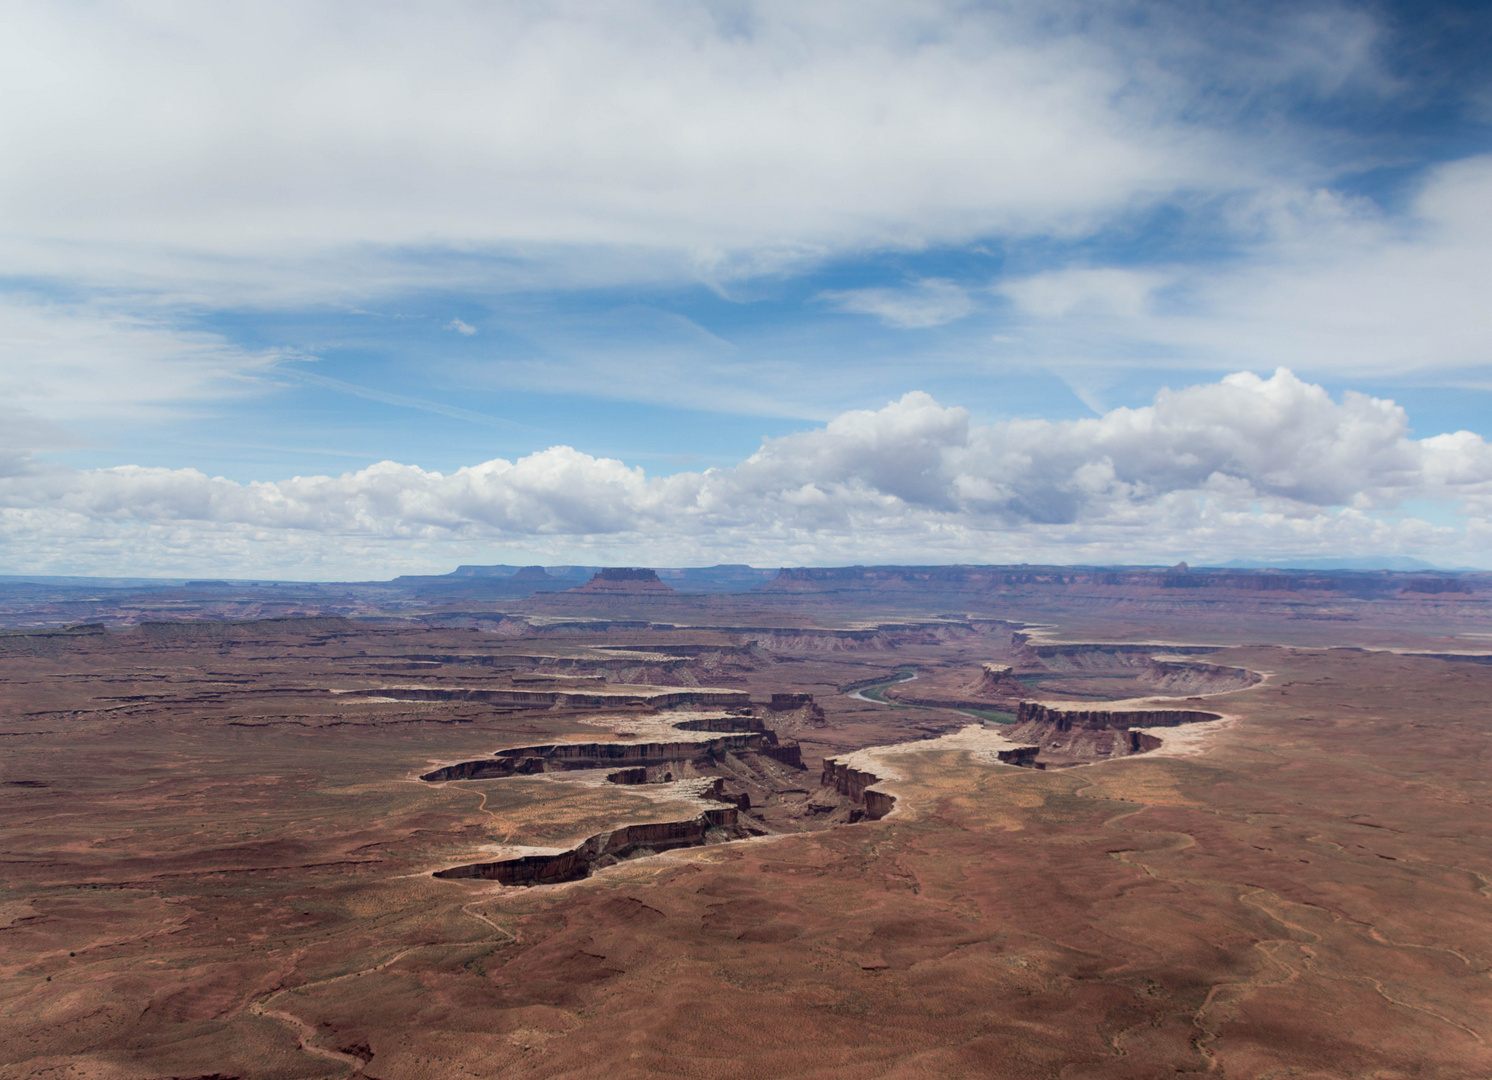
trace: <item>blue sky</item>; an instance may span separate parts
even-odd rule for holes
[[[1482,564],[1492,490],[1492,130],[1492,13],[1483,4],[783,4],[676,2],[606,5],[19,5],[0,69],[7,101],[0,314],[0,571],[377,577],[468,562],[1208,561],[1409,555],[1445,565]],[[1058,461],[1022,439],[1082,449]],[[497,461],[478,483],[450,478]],[[324,476],[315,496],[285,484]]]

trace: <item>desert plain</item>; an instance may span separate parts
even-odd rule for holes
[[[952,568],[855,568],[734,577],[729,589],[683,591],[648,570],[601,571],[582,585],[545,576],[410,581],[399,589],[266,590],[226,584],[12,596],[0,642],[0,859],[0,1077],[115,1078],[791,1077],[816,1078],[1484,1077],[1492,1074],[1492,582],[1483,575],[1325,575]]]

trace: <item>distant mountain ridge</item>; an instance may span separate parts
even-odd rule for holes
[[[415,619],[467,625],[530,612],[660,618],[665,608],[697,618],[705,610],[790,611],[799,600],[848,607],[893,603],[908,611],[1010,611],[1012,603],[1040,610],[1050,603],[1097,607],[1134,603],[1137,610],[1199,609],[1219,604],[1258,609],[1345,603],[1389,603],[1424,613],[1432,607],[1463,621],[1482,609],[1492,618],[1492,572],[1427,569],[1390,569],[1190,567],[1182,562],[1172,566],[911,565],[757,568],[739,564],[702,568],[464,566],[449,575],[402,576],[391,581],[307,582],[0,577],[0,628],[43,628],[85,623],[129,626],[152,620],[253,620],[334,616],[397,623]],[[1353,619],[1357,616],[1321,609],[1310,619]]]
[[[1171,567],[1002,566],[863,566],[824,568],[786,568],[758,593],[885,592],[940,589],[955,593],[972,593],[1009,588],[1088,586],[1140,589],[1228,589],[1260,592],[1314,590],[1364,596],[1410,593],[1469,593],[1477,590],[1462,577],[1492,579],[1491,573],[1439,571],[1413,572],[1378,570],[1315,570],[1191,568],[1184,563]]]
[[[570,565],[521,567],[504,564],[487,565],[461,565],[446,575],[409,575],[393,579],[396,584],[449,582],[455,580],[507,581],[516,584],[535,580],[553,584],[559,588],[569,588],[584,583],[606,567]],[[711,567],[651,567],[659,580],[677,592],[747,592],[777,576],[778,569],[753,567],[745,564],[719,564]],[[538,577],[537,571],[543,571],[544,577]]]
[[[1404,556],[1385,556],[1381,557],[1321,557],[1271,561],[1261,560],[1234,559],[1218,565],[1223,569],[1275,569],[1288,571],[1313,570],[1396,571],[1406,572],[1421,571],[1441,571],[1447,569],[1420,559]]]

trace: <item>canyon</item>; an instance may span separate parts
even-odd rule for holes
[[[0,1077],[375,1077],[659,1075],[1143,1077],[1207,1071],[1238,1077],[1476,1076],[1492,1067],[1485,999],[1492,964],[1486,783],[1492,642],[1481,577],[959,567],[715,572],[470,567],[444,579],[286,590],[219,583],[68,591],[41,583],[9,609],[45,623],[1,631]]]

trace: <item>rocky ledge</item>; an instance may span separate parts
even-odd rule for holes
[[[762,834],[739,823],[736,806],[707,810],[690,820],[632,825],[594,835],[572,849],[562,852],[533,854],[496,861],[474,863],[435,872],[434,877],[445,879],[478,879],[495,881],[508,886],[528,886],[563,883],[582,879],[594,871],[627,859],[660,853],[669,850],[743,838]]]
[[[432,687],[415,686],[393,686],[332,692],[351,697],[404,701],[479,701],[501,706],[548,707],[567,709],[588,709],[633,706],[672,708],[683,706],[744,707],[750,704],[749,694],[742,690],[711,688],[677,689],[673,688],[599,689],[520,690],[503,688],[468,687]]]
[[[853,768],[848,763],[827,757],[823,762],[821,777],[821,786],[833,789],[863,808],[863,814],[852,815],[852,820],[868,819],[877,820],[887,815],[894,807],[896,797],[870,787],[882,778],[869,772]]]
[[[590,837],[568,850],[530,850],[502,859],[467,864],[435,872],[435,877],[478,879],[523,886],[573,881],[619,861],[674,849],[761,835],[785,824],[777,819],[784,811],[783,792],[798,793],[811,804],[810,793],[789,777],[804,768],[798,743],[783,740],[758,717],[744,711],[731,714],[600,718],[622,726],[614,739],[589,742],[560,742],[500,749],[490,757],[445,765],[421,775],[426,782],[481,780],[575,770],[607,770],[605,780],[621,786],[658,785],[658,795],[695,802],[702,812],[687,820],[627,824]],[[805,713],[814,708],[811,697],[805,695],[785,703]],[[804,812],[815,818],[836,808],[808,804]],[[726,792],[727,779],[735,790]]]
[[[1038,768],[1066,766],[1147,752],[1158,748],[1163,740],[1142,729],[1204,723],[1223,719],[1219,713],[1187,709],[1099,710],[1089,709],[1066,709],[1023,700],[1018,706],[1015,723],[1008,733],[1010,738],[1035,746],[1036,750],[1012,763]],[[1036,761],[1037,750],[1045,757],[1045,761]]]
[[[1017,725],[1029,723],[1042,724],[1058,732],[1065,732],[1080,728],[1095,730],[1113,730],[1137,727],[1177,726],[1184,724],[1214,721],[1222,718],[1220,714],[1197,710],[1070,710],[1054,708],[1036,702],[1024,701],[1019,704],[1016,719]]]
[[[420,775],[422,780],[433,782],[500,778],[509,776],[573,770],[659,767],[679,763],[704,763],[730,753],[756,753],[795,768],[802,768],[801,751],[796,743],[780,743],[777,734],[754,716],[714,716],[673,722],[665,726],[676,731],[704,733],[712,737],[663,741],[610,741],[554,743],[499,749],[491,757],[450,764]]]

